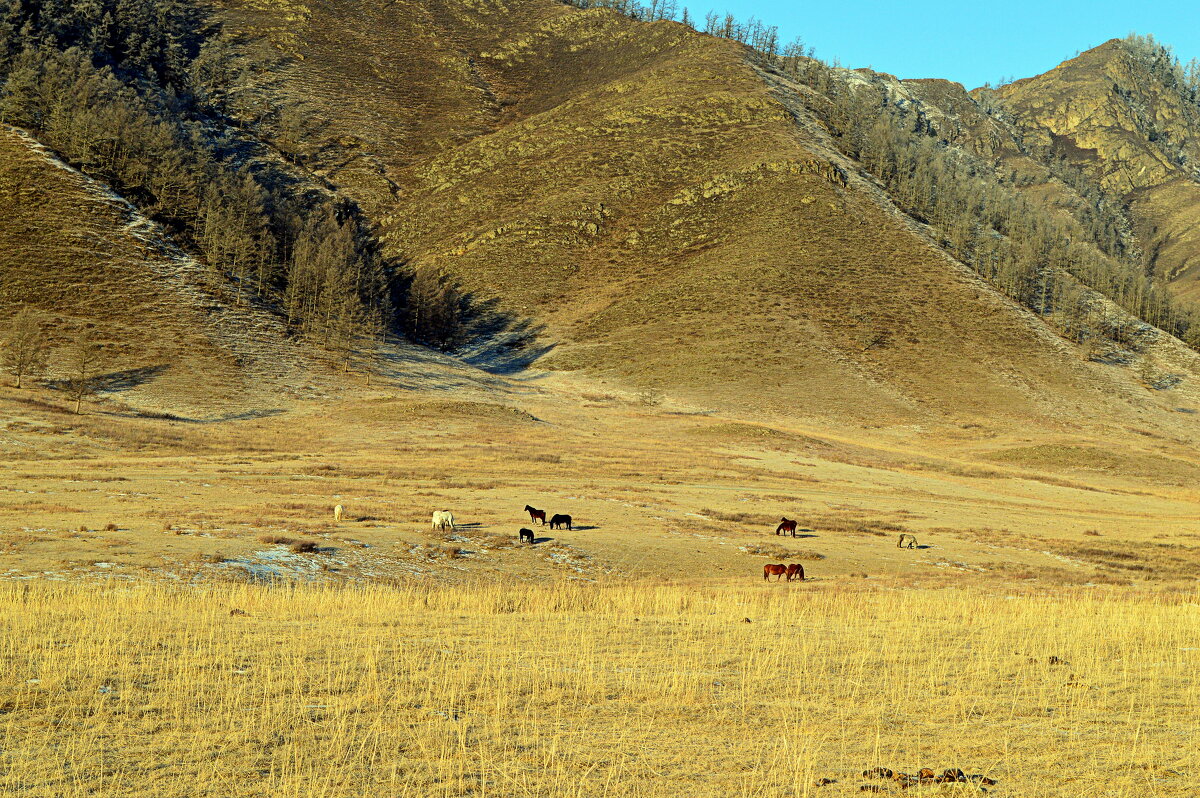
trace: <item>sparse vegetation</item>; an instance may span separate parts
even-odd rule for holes
[[[21,388],[25,377],[35,377],[40,375],[48,365],[50,357],[50,343],[38,313],[31,307],[26,306],[17,311],[8,322],[7,328],[0,336],[0,362],[14,376],[16,388]]]

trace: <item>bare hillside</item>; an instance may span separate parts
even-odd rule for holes
[[[11,128],[0,129],[0,203],[8,210],[0,231],[0,302],[6,310],[29,304],[43,312],[59,354],[51,364],[51,377],[63,377],[69,347],[85,329],[105,346],[100,393],[137,406],[188,414],[224,414],[279,407],[295,397],[290,385],[304,385],[304,374],[317,363],[285,338],[283,325],[270,313],[247,306],[215,288],[206,269],[174,246],[164,232],[120,197],[67,166],[27,136]]]
[[[1088,363],[1034,318],[949,259],[820,136],[820,126],[787,103],[747,62],[742,47],[669,22],[639,23],[604,8],[583,11],[542,0],[513,3],[366,2],[352,12],[338,0],[273,5],[230,3],[232,26],[272,37],[291,59],[258,88],[273,103],[306,110],[310,125],[279,130],[298,158],[383,217],[388,251],[412,267],[445,271],[478,301],[498,301],[507,312],[539,328],[549,353],[536,362],[542,368],[585,370],[710,403],[829,418],[889,421],[984,415],[1079,419],[1125,412],[1129,404],[1155,406],[1130,371]]]

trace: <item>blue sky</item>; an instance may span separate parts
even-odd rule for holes
[[[1133,31],[1150,35],[1171,46],[1183,62],[1200,56],[1200,0],[1130,0],[1126,2],[1063,0],[957,0],[913,0],[903,3],[851,1],[808,3],[780,0],[732,0],[709,6],[702,0],[683,0],[691,13],[701,21],[707,11],[730,12],[742,20],[752,16],[779,27],[783,42],[799,35],[827,62],[837,57],[844,67],[869,67],[905,78],[940,77],[963,83],[969,89],[1005,78],[1020,78],[1039,74],[1082,51]]]

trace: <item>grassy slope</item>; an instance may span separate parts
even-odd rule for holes
[[[285,402],[285,377],[295,377],[310,360],[284,340],[282,326],[269,314],[230,304],[210,291],[203,269],[171,246],[161,230],[103,187],[61,164],[26,137],[8,128],[0,131],[0,199],[7,211],[0,226],[0,306],[4,311],[27,304],[43,311],[57,350],[50,376],[64,376],[70,345],[81,330],[89,329],[105,347],[103,391],[137,405],[186,414],[236,411]]]
[[[1105,393],[1142,399],[1127,375],[1082,364],[1028,315],[949,262],[861,180],[845,190],[818,173],[838,157],[793,119],[730,42],[700,36],[674,23],[636,24],[606,9],[578,10],[543,1],[366,3],[349,14],[337,0],[304,4],[232,4],[235,26],[270,32],[295,58],[262,89],[275,101],[304,106],[318,123],[299,148],[318,154],[308,162],[385,217],[388,246],[412,264],[446,269],[481,299],[499,297],[506,310],[541,326],[557,348],[539,365],[590,371],[685,395],[700,405],[747,406],[772,412],[877,421],[928,420],[945,414],[1079,417],[1110,412]]]

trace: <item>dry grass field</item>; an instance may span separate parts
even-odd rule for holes
[[[712,796],[886,795],[1137,798],[1200,795],[1200,434],[1200,356],[1153,330],[1112,357],[1075,345],[941,250],[937,230],[903,213],[819,119],[820,92],[749,64],[743,47],[669,22],[637,23],[613,10],[520,0],[218,0],[223,31],[271,56],[249,69],[229,108],[241,136],[262,137],[260,156],[360,207],[394,268],[442,273],[463,290],[473,335],[452,357],[390,338],[348,370],[284,323],[270,295],[252,302],[144,214],[13,127],[0,130],[0,321],[26,305],[39,310],[55,350],[48,369],[19,390],[0,380],[0,796],[319,796]],[[1062,208],[1078,199],[977,111],[963,112],[962,142],[995,140],[996,156],[1025,166],[1030,194]],[[1187,254],[1185,188],[1138,199],[1139,223],[1164,219],[1164,266]],[[64,392],[69,345],[88,336],[106,352],[80,415]],[[912,89],[931,103],[973,109],[960,89],[928,82]],[[803,564],[804,581],[765,582],[765,564]],[[524,505],[574,518],[566,530],[531,523]],[[1034,115],[1040,96],[1017,83],[1009,93]],[[450,509],[455,528],[431,529],[431,513]],[[795,537],[773,534],[783,517],[799,522]],[[1076,129],[1072,118],[1045,117],[1047,129]]]
[[[878,765],[900,772],[953,769],[994,781],[917,785],[908,794],[955,796],[1192,796],[1196,789],[1200,613],[1195,594],[1073,589],[1050,596],[974,588],[916,591],[881,590],[852,583],[700,585],[617,581],[591,584],[563,580],[533,587],[508,581],[393,587],[134,586],[33,583],[0,585],[4,745],[0,790],[13,795],[280,796],[668,796],[832,796],[858,794],[865,784],[899,795],[899,782],[861,776]]]
[[[204,423],[140,416],[108,399],[76,417],[52,391],[3,389],[0,472],[1,793],[19,795],[275,796],[850,795],[869,785],[889,794],[1033,796],[1188,796],[1196,794],[1199,642],[1196,463],[1188,438],[1028,428],[849,429],[719,416],[576,377],[545,376],[494,382],[447,370],[421,389],[361,388],[246,420]],[[909,774],[951,768],[994,781],[912,785],[861,776],[875,766]],[[574,516],[571,531],[535,526],[535,544],[516,542],[525,504]],[[763,564],[802,562],[805,582],[763,583]],[[454,532],[430,529],[431,510],[454,510]],[[801,521],[796,539],[772,534],[781,515]],[[915,533],[921,548],[897,549],[900,531]]]

